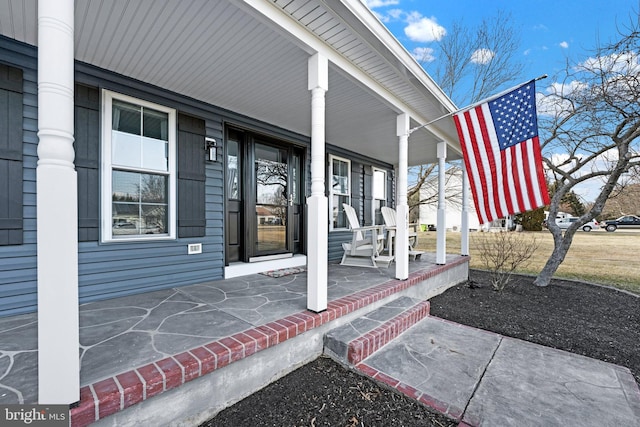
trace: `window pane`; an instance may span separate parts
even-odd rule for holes
[[[332,192],[342,194],[349,195],[349,190],[348,186],[349,182],[348,175],[348,163],[340,160],[334,159],[333,162],[332,187]]]
[[[142,142],[140,136],[129,134],[113,130],[112,133],[112,163],[115,165],[122,166],[141,167],[141,144]]]
[[[140,220],[141,227],[140,234],[158,234],[167,233],[166,225],[167,223],[167,205],[143,205],[141,207],[141,222]]]
[[[149,234],[162,234],[167,233],[168,207],[168,176],[121,171],[114,170],[112,181],[112,233],[114,237]]]
[[[142,162],[141,166],[146,169],[152,169],[162,171],[168,171],[168,145],[167,141],[156,139],[146,138],[142,138]]]
[[[332,214],[333,228],[348,228],[348,224],[342,203],[349,203],[348,196],[333,195],[333,210]]]
[[[386,199],[385,191],[386,177],[386,172],[379,170],[374,170],[373,177],[373,199]]]
[[[141,107],[133,104],[118,100],[113,100],[112,107],[112,129],[118,131],[136,135],[141,135]]]
[[[256,144],[255,149],[256,197],[257,204],[286,205],[288,200],[287,185],[288,166],[286,162],[287,156],[287,152],[278,148],[259,144]]]
[[[167,195],[167,188],[168,178],[167,176],[147,174],[140,174],[140,198],[143,203],[166,203],[168,198]]]
[[[384,223],[384,219],[382,215],[381,207],[387,206],[386,205],[386,201],[384,200],[374,200],[374,224],[379,224],[383,225]]]
[[[138,225],[139,217],[139,204],[127,203],[112,203],[112,216],[113,214],[112,222],[113,224],[112,229],[112,233],[114,236],[131,235],[135,235],[139,234],[139,229]]]
[[[143,108],[143,136],[159,140],[168,140],[168,114],[163,112],[153,110],[148,108]]]
[[[140,174],[131,172],[119,171],[113,171],[112,188],[112,199],[115,203],[117,201],[130,202],[140,202]]]

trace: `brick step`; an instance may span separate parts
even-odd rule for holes
[[[408,297],[401,297],[349,323],[328,332],[324,337],[324,353],[336,358],[344,363],[355,365],[365,359],[424,318],[429,315],[430,306],[429,301],[423,301]]]

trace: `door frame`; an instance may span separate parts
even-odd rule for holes
[[[306,254],[305,239],[305,210],[307,181],[306,176],[307,167],[306,163],[307,149],[305,145],[275,136],[259,132],[245,127],[227,123],[224,127],[225,148],[224,163],[224,181],[225,255],[225,265],[236,262],[251,262],[282,257],[290,257],[295,254]],[[255,164],[255,147],[256,143],[287,150],[288,180],[287,187],[292,188],[292,172],[294,155],[299,156],[299,170],[298,200],[295,206],[288,205],[287,214],[287,235],[286,250],[260,254],[255,254],[255,247],[257,240],[256,189]],[[239,143],[239,152],[241,192],[239,201],[229,200],[227,182],[229,171],[228,167],[227,144],[230,129],[243,135]],[[235,231],[239,240],[238,259],[229,259],[229,247],[230,237]],[[231,224],[230,218],[230,205],[239,202],[240,206],[240,215],[239,220],[232,223],[239,229],[230,231]],[[298,229],[294,229],[297,220]],[[297,234],[298,240],[293,239]],[[292,220],[297,215],[296,221]]]

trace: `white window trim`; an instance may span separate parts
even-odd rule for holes
[[[348,227],[340,228],[333,228],[333,198],[334,194],[340,195],[348,197],[348,203],[351,204],[351,161],[345,158],[333,155],[329,155],[329,165],[328,169],[329,185],[329,231],[337,230],[348,230]],[[348,166],[347,177],[347,184],[348,194],[338,193],[334,193],[333,188],[332,182],[333,178],[333,159],[341,161],[346,162]]]
[[[375,224],[376,216],[375,214],[376,210],[376,200],[383,200],[386,204],[387,196],[387,170],[375,167],[372,167],[372,196],[371,194],[372,203],[371,210],[372,214],[372,218],[374,225],[385,225],[383,220],[382,224]],[[374,179],[376,172],[381,172],[384,174],[383,189],[383,198],[379,199],[375,198],[375,179]]]
[[[101,148],[101,242],[116,242],[149,241],[176,239],[177,233],[177,217],[176,178],[177,172],[176,150],[177,136],[176,125],[177,115],[176,110],[160,105],[104,89],[102,93],[102,109],[101,113],[102,125],[101,133],[102,137]],[[120,100],[167,113],[169,118],[168,129],[168,170],[169,180],[167,224],[169,233],[158,235],[137,235],[129,237],[125,236],[114,238],[112,231],[112,166],[111,162],[112,144],[111,138],[112,116],[112,102],[114,98]],[[149,171],[155,173],[158,171]]]

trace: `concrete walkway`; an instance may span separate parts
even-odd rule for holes
[[[640,391],[631,373],[627,368],[578,355],[476,329],[433,317],[426,317],[356,366],[359,370],[460,421],[460,426],[640,426]]]

